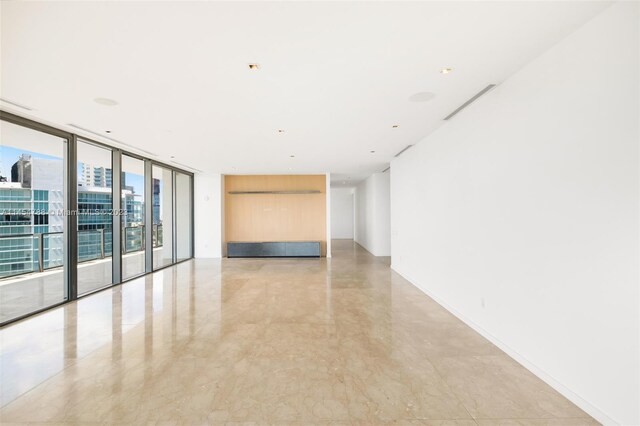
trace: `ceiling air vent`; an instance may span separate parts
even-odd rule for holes
[[[170,161],[171,163],[179,166],[187,170],[191,170],[197,172],[202,172],[202,170],[197,169],[179,162],[174,161]]]
[[[104,135],[74,124],[68,122],[68,126],[69,126],[82,131],[111,141],[117,144],[125,146],[137,151],[144,153],[151,156],[157,157],[157,154],[145,150],[134,146],[111,137]]]
[[[103,138],[108,139],[113,141],[124,145],[123,143],[116,140],[103,134],[98,133],[85,128],[71,123],[68,123],[68,127],[69,126],[87,133]]]
[[[456,115],[461,111],[467,107],[472,103],[495,87],[497,85],[495,84],[490,84],[483,89],[464,103],[450,114],[443,119],[445,120],[449,120]]]
[[[412,145],[407,145],[406,147],[396,154],[395,155],[394,157],[398,157],[406,151],[412,147],[414,146]]]
[[[0,101],[28,111],[32,111],[33,109],[24,105],[14,102],[4,98],[0,98]]]

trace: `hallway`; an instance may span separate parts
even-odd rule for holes
[[[194,259],[35,316],[0,330],[2,353],[1,422],[92,422],[141,424],[151,422],[174,424],[233,424],[237,422],[287,424],[327,424],[528,425],[579,425],[598,424],[583,412],[390,269],[389,258],[374,257],[350,240],[334,240],[332,259]]]

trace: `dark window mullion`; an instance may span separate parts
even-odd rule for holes
[[[64,187],[65,191],[63,199],[64,211],[65,215],[63,228],[64,250],[64,274],[68,300],[73,300],[77,299],[77,291],[78,287],[77,278],[77,201],[77,137],[73,135],[68,139],[64,155]]]

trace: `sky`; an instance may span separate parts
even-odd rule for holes
[[[58,160],[62,161],[62,158],[47,155],[16,148],[5,145],[0,145],[0,175],[10,178],[12,165],[15,163],[22,154],[28,154],[35,158],[40,158],[47,159]]]
[[[0,145],[0,175],[7,177],[10,182],[11,178],[11,167],[18,159],[22,154],[26,154],[30,155],[34,158],[38,158],[63,161],[62,158],[39,153],[30,151],[24,149],[20,149],[5,145]],[[133,186],[135,194],[143,194],[144,184],[144,177],[138,174],[130,173],[125,172],[125,180],[127,186]],[[80,175],[81,169],[79,166],[78,172]]]

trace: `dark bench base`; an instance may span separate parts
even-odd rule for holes
[[[312,242],[231,242],[227,243],[227,256],[230,257],[321,257],[321,246],[320,242],[314,241]]]

